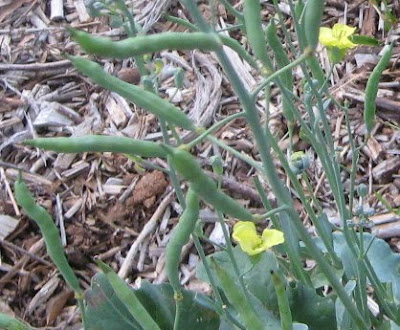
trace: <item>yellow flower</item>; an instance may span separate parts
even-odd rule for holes
[[[320,28],[319,40],[322,45],[330,47],[335,47],[341,49],[350,49],[356,47],[357,45],[350,41],[349,38],[352,34],[353,35],[356,29],[343,24],[338,23],[333,26],[332,29],[325,27]]]
[[[273,229],[265,229],[261,236],[256,232],[256,228],[254,223],[249,221],[239,221],[234,225],[232,238],[241,245],[240,246],[243,251],[251,256],[258,254],[276,245],[278,245],[284,242],[284,235],[281,231]]]

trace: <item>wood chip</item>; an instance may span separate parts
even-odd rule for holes
[[[0,214],[0,240],[4,240],[9,234],[11,234],[18,225],[20,221],[8,215],[2,214]]]
[[[393,180],[393,176],[392,175],[397,172],[400,168],[400,157],[394,156],[396,157],[393,157],[383,161],[376,166],[372,169],[372,173],[373,179],[379,183],[387,183],[392,181]]]

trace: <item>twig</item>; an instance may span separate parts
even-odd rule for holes
[[[145,225],[133,244],[132,245],[118,273],[121,278],[126,278],[131,268],[139,246],[149,234],[153,232],[156,226],[158,221],[162,215],[166,208],[172,200],[174,196],[174,192],[173,191],[168,194],[160,204],[149,221]]]
[[[51,0],[51,4],[50,6],[51,12],[50,19],[54,21],[55,20],[60,20],[64,18],[63,1],[64,0]]]
[[[61,60],[61,61],[45,63],[20,64],[11,64],[13,63],[0,64],[0,71],[18,70],[23,71],[37,71],[54,69],[62,67],[67,67],[72,66],[71,62],[68,60]]]

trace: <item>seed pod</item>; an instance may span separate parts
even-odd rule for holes
[[[179,268],[181,252],[183,247],[189,240],[190,236],[194,229],[199,216],[199,201],[197,195],[190,187],[186,196],[186,207],[179,220],[178,224],[175,228],[166,248],[166,274],[173,289],[176,294],[182,294],[181,285],[179,279]]]
[[[157,157],[166,158],[167,154],[164,148],[163,148],[158,144],[153,142],[137,140],[126,137],[119,137],[99,135],[86,135],[88,136],[74,137],[64,137],[44,138],[40,138],[24,141],[24,144],[47,150],[51,150],[56,152],[69,153],[92,152],[112,152],[144,157]]]
[[[181,149],[164,146],[170,155],[171,156],[171,160],[177,171],[184,179],[190,182],[190,186],[203,200],[212,205],[215,209],[240,220],[246,221],[253,220],[253,215],[239,203],[218,189],[216,184],[210,177],[206,175],[190,153]]]
[[[292,317],[289,303],[287,294],[284,283],[280,275],[276,271],[271,270],[271,276],[272,280],[275,290],[278,302],[278,305],[281,322],[282,330],[292,330],[293,328]]]
[[[251,330],[258,330],[265,329],[265,326],[255,311],[255,309],[252,305],[241,287],[237,285],[236,281],[232,278],[231,274],[224,269],[213,259],[211,259],[216,274],[223,290],[229,301],[237,311],[244,323],[246,329]]]
[[[74,29],[68,29],[72,38],[77,41],[84,51],[90,54],[108,58],[114,58],[123,59],[146,54],[158,52],[166,49],[173,50],[189,50],[198,49],[211,51],[220,48],[221,44],[216,34],[212,33],[194,32],[190,33],[168,32],[150,35],[133,37],[118,41],[114,41],[110,38],[94,36],[86,32]]]
[[[266,43],[262,27],[261,10],[260,0],[245,0],[243,4],[243,8],[246,31],[246,34],[250,45],[255,55],[262,63],[265,68],[270,69],[272,68],[272,64],[267,52]]]
[[[308,46],[313,50],[315,50],[318,44],[318,41],[320,25],[325,5],[325,0],[308,0],[306,4],[304,15],[304,29],[306,40],[307,38]]]
[[[78,71],[86,76],[99,85],[124,97],[131,102],[158,116],[171,124],[181,127],[188,130],[194,130],[195,126],[187,116],[177,107],[153,93],[145,90],[139,87],[125,82],[105,72],[99,64],[84,58],[77,56],[69,56],[69,58]]]
[[[34,220],[39,227],[44,238],[48,254],[63,276],[68,285],[76,292],[81,292],[79,281],[70,266],[65,256],[63,247],[59,236],[59,232],[51,217],[44,208],[36,204],[34,199],[26,185],[22,180],[20,175],[14,185],[14,190],[16,199],[18,203],[25,211],[30,218]]]
[[[282,45],[281,41],[278,37],[274,23],[272,21],[267,25],[266,34],[266,38],[269,46],[274,53],[275,59],[278,65],[279,70],[280,69],[290,64],[289,59]],[[287,70],[280,75],[281,80],[284,87],[290,91],[294,90],[293,89],[293,78],[291,70]],[[284,114],[287,120],[292,124],[294,120],[294,115],[291,109],[291,105],[287,99],[283,98],[282,102]]]
[[[385,52],[372,72],[368,80],[365,91],[364,114],[364,119],[366,126],[368,134],[370,134],[373,128],[375,123],[376,105],[376,100],[378,89],[378,85],[383,72],[389,63],[393,52],[393,42]]]

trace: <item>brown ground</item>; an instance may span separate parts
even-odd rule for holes
[[[15,202],[11,188],[19,170],[23,168],[26,181],[40,204],[46,207],[58,222],[65,236],[68,259],[78,274],[83,286],[88,287],[91,276],[98,270],[91,259],[96,255],[118,271],[123,263],[127,252],[143,230],[149,231],[138,247],[138,252],[127,274],[132,283],[143,278],[158,283],[166,280],[163,270],[165,245],[181,210],[171,191],[170,181],[162,171],[150,169],[152,164],[165,169],[166,164],[159,159],[151,159],[147,167],[121,155],[87,153],[76,155],[60,155],[21,145],[25,139],[40,136],[79,136],[92,133],[131,137],[157,141],[163,139],[155,117],[127,103],[120,97],[102,89],[77,74],[63,54],[80,54],[78,46],[70,40],[65,26],[74,26],[99,35],[112,36],[117,40],[127,37],[121,28],[111,28],[107,17],[90,18],[81,1],[63,1],[64,13],[53,17],[49,1],[0,1],[0,154],[0,243],[1,251],[0,278],[0,311],[15,315],[38,327],[72,328],[78,325],[79,319],[72,295],[48,258],[38,228],[22,212]],[[367,203],[379,213],[371,219],[376,223],[375,233],[389,240],[396,251],[399,243],[400,217],[396,214],[400,185],[399,130],[400,114],[399,48],[396,47],[388,70],[384,73],[377,101],[379,119],[374,131],[374,136],[362,150],[356,181],[366,183],[371,191]],[[174,97],[174,102],[190,114],[197,124],[209,125],[241,109],[212,54],[197,52],[165,52],[154,56],[163,60],[165,68],[159,91],[165,96],[174,94],[174,83],[167,70],[182,67],[185,73],[184,87]],[[364,141],[364,126],[362,121],[363,93],[369,74],[376,63],[381,47],[358,47],[334,70],[331,91],[341,100],[347,100],[350,105],[351,125],[357,146]],[[348,24],[359,27],[358,33],[373,36],[386,43],[399,38],[400,25],[395,23],[389,35],[382,32],[382,21],[367,0],[353,0],[346,9],[341,1],[330,0],[327,6],[324,26],[336,22],[346,14]],[[262,208],[252,181],[253,169],[220,149],[225,166],[223,186],[227,192],[251,208]],[[164,10],[173,15],[184,17],[181,8],[167,0],[147,1],[135,1],[138,11],[137,19],[152,33],[163,31],[182,31],[183,28],[159,18],[158,12]],[[244,120],[238,119],[219,130],[215,135],[231,146],[257,160],[258,154]],[[343,112],[330,107],[329,116],[343,166],[350,168],[351,156]],[[319,165],[316,161],[309,170],[316,196],[321,200],[333,222],[336,215],[330,192]],[[273,90],[271,122],[283,148],[288,147],[287,129],[279,108],[279,95]],[[138,72],[131,61],[103,61],[109,71],[132,83],[138,83]],[[190,288],[207,291],[207,287],[195,280],[193,269],[195,253],[189,244],[186,250],[183,272],[184,283]],[[209,159],[216,151],[209,142],[205,142],[196,149],[200,161],[210,172]],[[250,87],[254,87],[259,78],[253,76],[251,70],[240,62],[235,65]],[[220,236],[214,228],[215,215],[204,206],[205,232]],[[224,23],[233,24],[233,18],[220,6],[217,11]],[[297,150],[308,150],[309,146],[299,139],[298,129],[295,136]],[[393,14],[400,18],[399,1],[393,0]],[[267,4],[264,12],[266,21],[274,8]],[[376,192],[388,203],[385,207],[376,197]],[[239,33],[234,30],[231,35],[244,42]],[[206,16],[211,13],[204,4],[201,8]],[[321,49],[321,60],[326,64],[326,54]],[[344,170],[343,180],[348,183],[349,176]],[[301,81],[297,75],[298,89]]]

